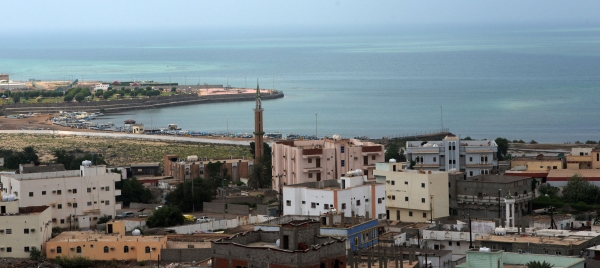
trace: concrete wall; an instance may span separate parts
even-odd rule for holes
[[[173,230],[178,234],[187,234],[209,232],[216,230],[221,230],[234,228],[243,225],[255,224],[267,221],[267,217],[260,215],[255,216],[238,216],[237,218],[228,220],[216,220],[205,223],[179,226],[175,227],[167,228]]]
[[[269,205],[258,204],[256,210],[258,215],[268,215],[268,209]]]
[[[246,215],[250,214],[249,206],[247,205],[229,204],[227,206],[227,213],[232,214],[242,215]]]
[[[224,202],[228,204],[233,203],[244,203],[244,202],[252,204],[257,203],[261,203],[262,200],[253,196],[241,196],[237,197],[226,197]],[[223,198],[221,197],[222,198],[217,198],[212,201],[212,202],[217,203],[223,203]]]
[[[203,202],[203,212],[208,213],[225,213],[225,208],[224,204],[220,203],[207,202]]]
[[[196,261],[196,262],[207,259],[211,257],[211,248],[188,248],[184,249],[161,249],[161,261],[168,262],[189,262]]]
[[[144,208],[149,209],[155,209],[160,204],[147,204],[131,202],[129,208],[132,209],[140,209]]]

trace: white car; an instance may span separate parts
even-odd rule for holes
[[[196,223],[202,223],[209,222],[215,220],[212,218],[207,217],[209,216],[200,216],[200,217],[196,219]]]
[[[162,208],[164,206],[161,205],[159,206],[158,206],[154,209],[157,210],[158,210]]]

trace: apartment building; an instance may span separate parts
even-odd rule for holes
[[[115,190],[115,182],[122,180],[119,173],[107,173],[106,166],[92,166],[90,161],[84,161],[83,165],[77,170],[21,174],[0,174],[0,180],[3,186],[3,195],[13,194],[23,207],[46,205],[52,208],[52,225],[64,228],[75,227],[88,228],[94,225],[99,217],[103,215],[115,216],[115,211],[121,208],[121,204],[115,203],[115,197],[121,195],[121,190]]]
[[[571,153],[566,156],[566,169],[600,169],[600,148],[578,147],[571,149]]]
[[[336,180],[349,171],[359,169],[363,171],[363,174],[369,178],[374,178],[373,173],[375,169],[375,163],[384,161],[384,146],[370,142],[364,142],[357,139],[344,139],[335,134],[333,139],[280,141],[272,144],[272,174],[279,177],[272,182],[273,189],[279,190],[280,184],[285,185],[289,185],[326,180]]]
[[[565,168],[564,159],[560,157],[556,156],[545,156],[541,154],[533,157],[522,156],[524,157],[516,157],[510,161],[510,167],[512,171],[534,171],[547,172],[550,170],[560,170]]]
[[[37,206],[19,207],[19,200],[0,202],[0,258],[29,258],[30,251],[35,247],[39,250],[43,251],[47,242],[50,238],[52,233],[51,208],[47,206]]]
[[[197,178],[199,177],[205,179],[209,177],[207,166],[210,163],[214,163],[218,162],[222,163],[222,167],[227,170],[227,174],[231,177],[232,181],[236,182],[243,178],[248,178],[249,173],[254,163],[252,160],[235,158],[229,159],[202,159],[194,155],[181,158],[177,155],[173,154],[169,154],[163,156],[164,172],[164,176],[171,176],[176,179],[181,180],[187,180]]]
[[[354,215],[362,216],[373,219],[383,219],[385,216],[385,184],[372,181],[368,181],[366,176],[362,174],[362,170],[349,173],[338,180],[328,180],[290,185],[283,186],[283,209],[284,215],[320,215],[336,210],[344,214],[345,217],[350,217]]]
[[[392,162],[388,163],[384,162],[382,163],[377,163],[377,167],[374,172],[377,181],[385,181],[386,189],[386,218],[392,220],[399,220],[403,222],[424,222],[443,217],[449,216],[448,196],[449,198],[448,176],[448,172],[401,169],[401,163]]]
[[[471,230],[469,230],[469,221],[457,221],[451,224],[438,224],[423,231],[423,246],[426,248],[438,250],[442,249],[451,250],[453,254],[458,255],[464,254],[470,247],[471,243],[475,247],[479,247],[480,243],[477,239],[490,234],[494,233],[496,226],[495,222],[491,221],[487,221],[473,220],[471,223]]]
[[[407,141],[405,150],[407,158],[415,162],[414,169],[422,169],[426,171],[449,171],[454,170],[463,172],[469,176],[473,176],[483,174],[493,174],[497,173],[498,162],[497,159],[497,144],[492,140],[474,141],[476,140],[460,140],[456,135],[448,135],[441,141]]]

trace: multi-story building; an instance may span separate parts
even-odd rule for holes
[[[441,141],[407,141],[405,150],[407,159],[415,162],[414,168],[422,169],[428,171],[449,171],[454,170],[464,172],[468,176],[472,176],[482,174],[493,174],[497,172],[498,163],[497,158],[497,153],[498,147],[494,140],[485,140],[481,141],[469,140],[460,140],[456,135],[448,135]]]
[[[273,181],[272,186],[274,190],[279,190],[280,184],[285,185],[289,185],[326,180],[336,180],[349,171],[359,169],[363,170],[363,174],[369,178],[373,178],[373,171],[375,168],[375,163],[384,161],[384,146],[370,142],[365,142],[355,139],[343,139],[336,134],[334,139],[280,141],[272,144],[272,174],[278,178]]]
[[[448,201],[448,172],[401,169],[401,163],[392,162],[388,163],[378,163],[374,175],[378,181],[386,182],[386,218],[392,220],[399,220],[405,222],[424,222],[443,217],[449,216]]]
[[[21,206],[25,207],[32,206],[46,205],[52,207],[52,225],[65,228],[72,227],[87,228],[94,225],[99,217],[106,215],[115,216],[115,211],[121,208],[121,204],[115,202],[115,197],[121,195],[121,190],[115,190],[115,182],[122,180],[119,173],[107,173],[106,166],[92,166],[88,161],[84,161],[84,165],[78,170],[21,174],[0,174],[4,195],[13,194],[19,201]]]
[[[594,158],[597,158],[595,162],[600,162],[600,156],[598,151],[593,152],[595,148],[583,147],[577,147],[571,149],[571,153],[566,156],[566,169],[592,169],[592,163],[594,160]]]
[[[507,196],[512,196],[515,201],[515,213],[522,215],[526,212],[531,212],[531,200],[535,199],[535,194],[532,190],[533,178],[501,175],[480,175],[471,177],[467,177],[464,173],[449,174],[449,198],[450,212],[451,216],[465,219],[469,215],[473,218],[502,218],[505,206],[504,201]]]
[[[51,209],[47,206],[37,206],[19,207],[19,200],[7,201],[0,202],[0,258],[29,258],[30,252],[34,247],[43,252],[47,241],[50,239],[52,232]]]
[[[456,268],[499,268],[528,267],[529,263],[534,261],[539,262],[546,262],[550,264],[550,267],[577,268],[582,268],[586,267],[586,259],[575,257],[569,257],[545,254],[525,254],[506,252],[502,250],[481,249],[476,248],[466,251],[466,262],[457,265]]]
[[[249,173],[255,163],[251,160],[245,159],[200,159],[196,156],[189,156],[186,158],[179,158],[178,155],[171,154],[163,156],[164,170],[164,176],[171,176],[176,179],[181,180],[187,180],[197,178],[199,177],[205,179],[210,177],[207,167],[208,164],[218,162],[222,163],[222,168],[227,169],[227,174],[231,176],[232,181],[236,182],[243,178],[248,178]]]
[[[551,170],[559,170],[564,169],[564,159],[560,157],[556,156],[545,156],[541,154],[534,157],[529,157],[525,156],[521,157],[516,157],[510,161],[510,166],[511,170],[518,171],[543,171],[547,172]]]
[[[359,171],[352,172],[338,180],[328,180],[289,185],[283,186],[283,211],[284,215],[320,215],[335,210],[343,213],[347,217],[355,215],[363,216],[367,218],[377,219],[381,219],[385,217],[385,209],[386,205],[385,194],[385,184],[367,180],[367,177]]]
[[[240,233],[230,237],[212,241],[212,267],[276,267],[280,268],[295,267],[299,268],[310,267],[346,267],[346,260],[345,239],[339,239],[332,237],[321,237],[319,231],[320,225],[319,221],[303,220],[295,220],[281,225],[279,232],[273,232],[255,231]]]
[[[470,233],[468,221],[464,222],[458,221],[454,224],[439,224],[423,231],[423,247],[438,250],[442,249],[451,250],[454,255],[464,255],[466,251],[470,248],[471,244],[475,247],[479,247],[480,242],[476,239],[493,233],[494,232],[496,225],[494,221],[485,221],[473,220],[471,223],[471,231]]]

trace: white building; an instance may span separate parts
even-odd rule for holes
[[[284,215],[319,215],[329,212],[333,209],[344,213],[344,216],[349,217],[353,215],[363,216],[366,218],[381,219],[385,217],[385,184],[368,181],[367,176],[363,176],[361,171],[356,171],[352,174],[349,174],[338,180],[328,180],[283,186],[283,211]]]
[[[96,84],[94,88],[94,91],[100,90],[107,91],[110,85],[108,84]]]
[[[52,219],[53,225],[65,228],[72,226],[77,226],[81,228],[87,228],[96,223],[97,219],[103,215],[115,216],[115,211],[121,208],[121,204],[115,203],[115,197],[121,195],[121,191],[115,189],[115,182],[121,180],[120,174],[106,173],[106,166],[93,166],[85,160],[83,165],[77,170],[23,174],[1,174],[0,179],[2,183],[4,195],[13,194],[22,207],[46,205],[52,207]],[[75,214],[75,223],[71,224],[70,219]]]
[[[43,252],[46,243],[51,237],[52,232],[51,207],[44,206],[19,207],[19,200],[7,201],[5,195],[0,205],[0,258],[29,258],[30,252],[34,247]]]
[[[456,135],[450,135],[445,137],[442,141],[407,141],[405,150],[407,159],[415,162],[415,169],[422,169],[428,171],[449,171],[452,169],[466,173],[469,176],[484,174],[496,174],[498,165],[497,156],[498,147],[494,140],[485,140],[481,141],[469,140],[460,140]]]
[[[486,235],[493,234],[496,227],[495,222],[491,221],[479,221],[473,220],[471,223],[471,228],[472,232],[469,232],[469,226],[468,222],[463,222],[459,221],[455,224],[440,224],[423,231],[423,246],[430,249],[441,250],[451,250],[454,255],[464,255],[470,246],[471,238],[474,247],[480,247],[480,242],[476,240]]]

